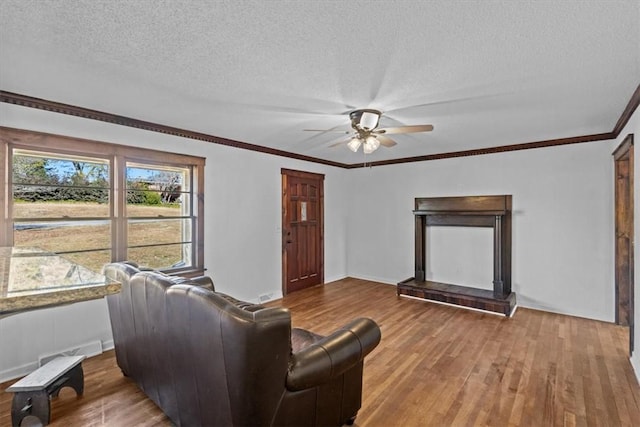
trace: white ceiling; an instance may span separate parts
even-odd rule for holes
[[[640,1],[352,1],[311,1],[97,0],[78,1],[0,0],[0,89],[348,164],[361,162],[364,154],[351,152],[344,146],[329,148],[341,135],[306,132],[302,129],[348,128],[348,112],[355,108],[376,108],[385,112],[381,126],[434,124],[434,132],[394,136],[398,146],[376,150],[367,160],[374,161],[610,132],[640,82]]]

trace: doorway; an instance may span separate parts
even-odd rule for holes
[[[615,294],[615,322],[620,325],[629,327],[629,355],[633,351],[634,345],[634,250],[633,246],[634,226],[633,198],[634,154],[633,135],[629,134],[616,149],[613,154],[615,167]]]
[[[282,169],[282,261],[283,295],[298,290],[324,283],[324,236],[323,221],[324,217],[323,202],[323,189],[324,175],[298,171]]]

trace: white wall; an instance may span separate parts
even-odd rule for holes
[[[257,301],[260,295],[269,294],[273,299],[281,296],[281,167],[325,174],[325,280],[329,282],[346,276],[346,214],[348,194],[343,184],[347,170],[239,149],[130,128],[2,103],[0,107],[0,125],[174,152],[190,154],[206,157],[205,175],[205,265],[219,290],[244,300]],[[98,339],[106,349],[112,344],[106,304],[102,300],[13,315],[0,319],[0,382],[26,373],[35,367],[39,356],[74,348]],[[68,318],[73,318],[73,327],[69,326]]]
[[[348,275],[394,284],[414,275],[414,217],[412,213],[415,197],[424,197],[509,194],[513,195],[512,262],[512,288],[521,306],[608,321],[614,320],[613,219],[613,162],[611,154],[615,144],[608,141],[504,153],[353,170],[349,178],[352,194],[349,208]],[[482,257],[467,246],[474,246],[485,253],[491,250],[491,243],[475,232],[468,235],[468,244],[459,235],[441,233],[434,237],[441,251],[435,266],[426,266],[433,280],[440,281],[455,279],[458,284],[469,285],[475,283],[491,286],[487,281],[492,279],[491,255],[485,258],[489,263],[485,270],[465,267],[455,261],[461,251],[465,253],[465,261],[482,262]],[[449,238],[455,242],[451,246],[444,245]]]
[[[0,103],[0,125],[203,156],[207,158],[205,208],[207,217],[205,235],[205,264],[218,289],[245,300],[257,300],[260,294],[281,295],[280,167],[325,173],[325,281],[329,282],[350,275],[394,284],[414,274],[414,226],[412,210],[414,197],[501,194],[513,194],[513,286],[519,305],[608,321],[614,320],[613,261],[613,151],[618,142],[600,142],[472,157],[350,170],[345,170],[150,132]],[[39,356],[70,349],[98,339],[106,349],[112,344],[105,301],[95,301],[13,315],[0,319],[0,381],[18,376],[34,368]],[[429,243],[443,253],[428,261],[432,279],[472,285],[491,277],[491,266],[485,266],[487,242],[481,231],[473,235],[444,232],[432,234]],[[638,134],[639,120],[637,112],[620,139],[633,130]],[[640,367],[639,352],[634,353],[634,366]],[[464,257],[460,263],[453,262],[462,250]],[[478,268],[468,269],[469,259]],[[640,327],[635,340],[640,344]]]
[[[0,318],[0,382],[25,375],[38,367],[39,358],[66,352],[91,356],[101,353],[103,349],[113,348],[113,343],[106,300],[102,299],[10,315]]]

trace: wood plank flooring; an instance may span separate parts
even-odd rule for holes
[[[640,426],[640,389],[628,360],[627,329],[613,324],[519,308],[512,319],[396,296],[395,287],[356,279],[345,279],[329,284],[293,293],[268,305],[290,307],[294,326],[306,328],[321,334],[328,334],[351,319],[362,316],[373,318],[382,328],[382,341],[365,361],[363,401],[355,423],[360,426]],[[52,400],[52,426],[168,426],[172,425],[157,407],[119,372],[113,351],[85,360],[85,395],[77,400],[72,389],[63,389],[59,397]],[[11,393],[0,393],[0,426],[10,425]],[[12,381],[0,385],[3,391]]]

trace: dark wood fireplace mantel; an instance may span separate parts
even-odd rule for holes
[[[405,295],[496,312],[509,316],[515,306],[516,298],[511,289],[511,219],[512,195],[491,196],[444,197],[432,198],[415,198],[415,275],[397,284],[397,295]],[[428,226],[446,226],[489,227],[493,228],[493,291],[457,285],[426,281],[426,235]]]

